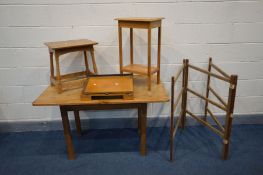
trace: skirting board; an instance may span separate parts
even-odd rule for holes
[[[62,130],[62,124],[61,120],[54,120],[50,121],[29,121],[9,122],[3,121],[5,122],[0,122],[0,132],[15,132],[38,131]],[[121,128],[133,128],[137,127],[137,118],[110,118],[88,119],[81,119],[81,123],[82,129],[98,129]],[[244,124],[263,124],[263,114],[252,114],[250,115],[234,115],[233,125]],[[170,117],[149,117],[147,120],[147,127],[169,127]],[[188,117],[187,116],[186,125],[201,125],[197,121],[192,118]],[[73,120],[71,120],[70,123],[72,129],[75,129],[75,124]],[[219,120],[224,123],[225,116],[219,116]],[[212,119],[208,116],[207,120],[212,123]]]

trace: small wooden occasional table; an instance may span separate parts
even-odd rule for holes
[[[120,73],[126,72],[133,73],[141,75],[146,75],[148,78],[148,89],[150,92],[151,88],[151,75],[157,73],[157,82],[159,85],[160,81],[160,75],[161,43],[161,23],[164,18],[160,17],[162,18],[117,18],[114,20],[118,20],[118,25],[119,47],[119,55]],[[133,53],[133,28],[147,29],[148,31],[148,61],[147,66],[139,64],[134,64]],[[123,61],[122,42],[122,28],[130,28],[130,64],[125,66],[123,66]],[[157,62],[157,67],[151,65],[151,29],[158,27],[158,43]]]
[[[33,102],[33,106],[60,106],[61,115],[63,126],[65,139],[67,147],[68,159],[75,159],[75,155],[73,145],[70,127],[68,115],[68,111],[74,111],[76,122],[76,127],[78,132],[81,132],[79,116],[79,110],[98,110],[121,109],[129,109],[134,108],[138,110],[138,127],[140,135],[140,155],[146,155],[146,141],[147,103],[161,102],[165,102],[169,101],[169,98],[163,85],[164,84],[154,84],[150,93],[145,84],[145,77],[139,76],[134,76],[134,99],[130,100],[119,99],[103,100],[88,100],[90,101],[81,100],[81,93],[82,89],[76,89],[72,90],[59,94],[54,87],[50,86]],[[155,81],[153,77],[152,81]]]
[[[77,80],[82,79],[86,77],[86,75],[93,74],[97,74],[97,68],[94,55],[94,45],[98,44],[97,42],[86,39],[81,39],[77,40],[68,40],[66,41],[48,42],[44,44],[49,48],[50,58],[50,81],[52,86],[56,86],[57,89],[59,93],[62,93],[64,89],[69,89],[82,86],[82,82],[76,83],[75,82],[75,87],[73,86],[71,82]],[[60,71],[59,58],[61,55],[72,52],[76,52],[77,51],[83,51],[84,55],[84,59],[85,63],[86,71],[82,71],[68,74],[64,75],[61,75]],[[94,72],[91,72],[89,68],[88,60],[87,56],[87,52],[88,50],[91,54],[92,62],[93,64],[93,68]],[[54,75],[54,71],[53,54],[55,55],[56,71],[56,76]]]

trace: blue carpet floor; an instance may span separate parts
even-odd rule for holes
[[[147,141],[148,153],[146,157],[140,156],[138,151],[139,145],[139,139],[136,129],[120,129],[98,130],[90,130],[84,131],[83,136],[79,137],[73,132],[74,145],[77,158],[74,162],[67,159],[63,131],[37,132],[9,133],[4,133],[0,134],[0,175],[42,175],[46,174],[65,175],[71,174],[78,175],[101,175],[105,174],[110,175],[135,175],[139,174],[146,175],[189,175],[193,174],[226,175],[263,175],[263,125],[238,125],[233,127],[232,138],[229,160],[225,161],[220,159],[222,147],[221,140],[215,135],[207,129],[201,126],[187,127],[184,131],[179,130],[178,134],[175,141],[175,162],[168,162],[169,154],[169,147],[168,140],[169,132],[168,128],[148,128],[147,133],[148,136]]]

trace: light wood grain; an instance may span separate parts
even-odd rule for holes
[[[169,101],[169,96],[168,98],[167,93],[162,83],[158,84],[156,84],[156,76],[152,76],[152,83],[153,81],[152,90],[148,92],[147,83],[147,77],[141,76],[134,76],[134,98],[131,100],[118,99],[100,100],[93,100],[89,101],[81,100],[81,98],[82,88],[67,91],[63,92],[65,93],[59,94],[54,87],[50,86],[33,102],[34,107],[35,106],[47,106],[70,105],[79,105],[100,104],[123,104],[142,103],[165,102]]]
[[[54,49],[60,49],[76,47],[86,46],[91,45],[95,45],[99,43],[96,42],[91,40],[85,39],[80,39],[78,40],[70,40],[64,41],[48,42],[44,43],[48,48],[53,50]]]
[[[117,18],[114,20],[118,20],[119,46],[119,57],[120,71],[121,75],[124,72],[134,73],[142,75],[147,75],[148,77],[148,89],[150,92],[151,88],[151,80],[152,74],[157,72],[157,84],[161,83],[160,82],[160,78],[161,46],[161,26],[163,17],[132,17],[128,18]],[[147,29],[148,31],[148,49],[147,54],[148,52],[147,61],[147,68],[143,65],[134,64],[133,55],[133,30],[134,28]],[[122,28],[129,28],[130,30],[130,65],[123,67],[123,62],[122,43]],[[151,44],[152,46],[151,39],[152,33],[151,29],[158,27],[158,42],[157,63],[157,68],[151,66]]]
[[[230,82],[230,79],[225,77],[223,77],[214,73],[208,71],[198,67],[194,66],[190,64],[188,66],[193,69],[203,73],[214,77],[227,82]]]
[[[85,88],[83,92],[85,94],[89,94],[108,93],[126,93],[133,92],[133,81],[132,76],[100,76],[98,77],[92,77],[88,78],[87,86]]]
[[[144,65],[138,64],[129,64],[131,65],[124,66],[122,69],[122,71],[127,72],[139,74],[146,75],[148,75],[148,67]],[[152,74],[158,71],[158,68],[156,67],[151,66],[151,74]]]
[[[83,74],[84,75],[97,74],[97,68],[95,60],[94,51],[93,45],[97,44],[97,42],[86,39],[81,39],[77,40],[69,40],[65,41],[49,42],[44,45],[48,46],[50,55],[50,68],[51,72],[50,79],[51,85],[55,85],[57,88],[59,93],[61,93],[65,90],[71,87],[76,87],[76,84],[72,84],[70,85],[69,83],[72,78],[81,78],[83,77],[79,77],[79,72],[69,74],[61,75],[60,70],[60,64],[59,57],[64,54],[80,51],[84,53],[84,58],[86,70]],[[93,72],[90,71],[88,61],[87,55],[87,51],[91,52],[91,56],[93,67]],[[56,76],[54,76],[53,53],[55,55],[56,71]],[[67,85],[63,84],[63,80],[67,82]]]
[[[92,48],[91,51],[91,55],[93,66],[94,74],[97,74],[98,73],[97,68],[96,62],[95,59],[94,48]]]
[[[236,89],[238,76],[236,75],[228,75],[219,68],[220,67],[213,66],[212,59],[210,56],[209,60],[208,71],[189,64],[189,60],[184,58],[183,62],[184,66],[183,67],[183,71],[179,69],[179,73],[171,79],[171,109],[170,132],[170,159],[172,162],[174,155],[174,139],[177,127],[174,128],[174,111],[176,107],[177,101],[174,102],[174,90],[175,82],[179,76],[181,71],[183,72],[182,81],[183,90],[179,93],[179,97],[183,91],[182,97],[182,108],[179,117],[178,122],[181,118],[182,128],[184,128],[184,119],[186,113],[211,130],[223,138],[223,146],[222,159],[225,160],[228,158],[229,147],[232,124],[233,116],[234,105],[236,93]],[[208,78],[207,77],[206,96],[204,96],[188,88],[188,69],[191,68],[197,71],[207,74]],[[189,92],[206,101],[205,108],[205,116],[203,119],[198,117],[192,113],[187,109],[187,93]],[[217,94],[215,90],[210,87],[210,76],[225,81],[229,83],[229,88],[228,101],[227,103]],[[208,103],[209,103],[225,111],[226,111],[226,115],[225,124],[221,124],[216,116],[212,112],[208,107]],[[208,122],[206,120],[208,113],[217,125],[219,129],[216,128]],[[210,99],[209,98],[209,91],[223,104],[220,104]],[[223,76],[218,75],[211,72],[211,68],[213,68],[223,75]]]
[[[127,17],[125,18],[115,18],[115,20],[122,21],[127,21],[142,22],[150,22],[159,21],[165,18],[161,17]]]

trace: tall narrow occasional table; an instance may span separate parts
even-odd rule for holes
[[[151,78],[153,74],[157,73],[157,81],[158,85],[160,82],[160,78],[161,46],[161,27],[162,19],[165,19],[163,18],[140,18],[136,17],[138,18],[117,18],[114,20],[118,20],[118,25],[119,47],[119,55],[120,73],[126,72],[133,73],[146,76],[148,77],[148,89],[150,92],[151,88]],[[134,64],[133,53],[133,30],[134,28],[145,29],[147,29],[148,35],[148,52],[147,65],[138,64]],[[130,64],[123,66],[123,60],[122,41],[122,28],[129,28],[130,30]],[[152,34],[151,33],[153,28],[158,28],[158,40],[157,61],[157,66],[152,66],[151,55],[151,44],[152,46],[151,38]]]
[[[82,86],[83,81],[77,81],[84,78],[86,78],[87,75],[92,74],[97,74],[97,68],[95,60],[94,51],[94,45],[98,44],[97,42],[86,39],[80,39],[76,40],[71,40],[52,42],[48,42],[44,44],[49,48],[50,58],[50,79],[51,85],[55,86],[56,87],[58,92],[61,93],[65,90],[76,88]],[[76,72],[68,74],[62,75],[61,74],[60,70],[59,57],[67,53],[75,52],[77,51],[82,51],[84,54],[85,68],[87,69],[84,71]],[[89,70],[89,65],[88,61],[87,52],[90,52],[91,54],[92,61],[93,65],[93,72]],[[56,73],[56,77],[54,74],[54,70],[53,55],[55,55]],[[75,81],[75,83],[71,82]]]
[[[118,99],[98,100],[81,100],[81,95],[82,89],[76,89],[72,90],[59,94],[54,87],[50,86],[33,102],[33,106],[59,106],[60,108],[61,115],[67,149],[68,159],[75,159],[76,157],[74,151],[71,133],[68,115],[68,111],[74,111],[75,117],[79,118],[79,110],[98,110],[121,109],[131,109],[133,108],[138,110],[138,126],[140,137],[140,155],[146,155],[146,140],[147,104],[149,103],[162,102],[166,102],[170,100],[162,83],[158,84],[154,83],[152,87],[152,91],[148,91],[146,84],[145,77],[139,76],[134,76],[134,98],[131,100]],[[80,122],[78,119],[76,122],[76,127],[78,132],[81,132],[80,126]],[[152,80],[153,82],[157,79],[153,76]]]

